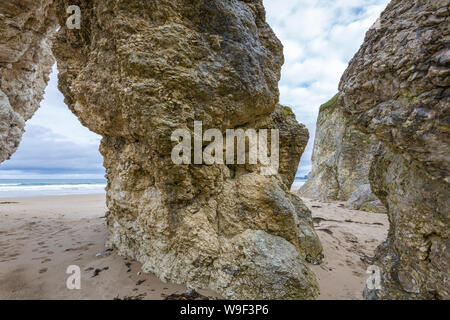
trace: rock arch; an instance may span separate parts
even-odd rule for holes
[[[84,125],[103,137],[100,148],[107,173],[107,222],[110,233],[108,245],[116,247],[120,253],[142,262],[144,271],[153,272],[163,280],[186,284],[193,288],[212,288],[228,298],[287,299],[309,299],[318,296],[317,281],[303,261],[318,263],[322,257],[322,247],[314,230],[310,212],[299,198],[289,192],[300,158],[308,139],[308,132],[287,109],[278,105],[278,84],[283,57],[281,44],[265,21],[265,13],[261,0],[249,1],[164,0],[154,1],[85,1],[43,0],[2,2],[1,27],[7,36],[2,46],[0,71],[2,96],[1,160],[8,158],[18,146],[25,122],[39,106],[53,59],[49,49],[50,42],[59,70],[59,87],[68,106]],[[230,165],[174,165],[170,158],[173,143],[170,138],[172,131],[178,128],[192,130],[194,120],[202,121],[204,129],[217,128],[223,132],[230,128],[275,128],[280,130],[280,174],[269,176],[261,174],[259,165],[234,166]],[[82,13],[81,29],[69,29],[65,26],[67,5],[79,5]],[[27,74],[23,67],[25,62],[35,73]],[[31,94],[21,99],[24,90]]]
[[[307,130],[279,105],[277,85],[283,60],[281,45],[266,22],[262,1],[220,0],[99,1],[69,1],[82,7],[82,26],[80,30],[64,29],[68,0],[17,1],[1,2],[0,28],[7,36],[0,39],[0,162],[9,157],[18,146],[25,121],[36,109],[44,88],[52,58],[47,45],[51,40],[59,71],[59,85],[69,107],[87,127],[103,136],[101,147],[108,178],[107,192],[109,244],[118,248],[120,253],[144,262],[144,270],[153,272],[163,279],[198,287],[209,287],[229,298],[312,298],[317,295],[317,283],[303,261],[320,262],[322,249],[313,228],[310,213],[299,198],[288,192],[307,139]],[[361,49],[353,59],[340,84],[340,101],[348,118],[363,132],[374,135],[382,144],[371,168],[370,182],[373,191],[387,207],[391,224],[389,238],[378,250],[376,261],[382,272],[382,289],[365,291],[365,298],[448,298],[449,252],[449,152],[448,123],[449,13],[447,0],[425,1],[393,0],[374,27],[368,33]],[[206,128],[280,128],[281,159],[280,174],[273,176],[260,175],[258,166],[174,166],[170,160],[170,134],[174,128],[192,129],[193,120],[201,120]],[[58,23],[62,26],[56,35],[51,37]]]

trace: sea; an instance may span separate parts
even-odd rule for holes
[[[0,198],[34,197],[39,196],[75,195],[80,194],[105,194],[106,180],[104,179],[0,179]]]
[[[68,195],[91,194],[105,194],[106,180],[104,179],[0,179],[0,198],[14,198],[25,197],[48,196]],[[296,177],[294,182],[292,188],[297,188],[303,185],[306,181],[305,179]]]

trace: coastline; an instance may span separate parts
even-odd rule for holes
[[[104,257],[95,257],[99,253],[104,252],[107,233],[104,217],[106,211],[104,194],[92,194],[90,195],[73,195],[0,199],[0,218],[2,222],[0,229],[0,299],[164,299],[167,295],[185,292],[185,286],[161,282],[155,275],[140,273],[140,263],[118,256],[115,251]],[[368,263],[363,260],[373,254],[374,248],[386,237],[388,224],[386,215],[369,213],[341,208],[339,203],[322,203],[308,199],[304,199],[307,206],[312,210],[316,229],[324,247],[325,259],[322,265],[308,265],[317,276],[321,289],[320,299],[362,299],[362,292],[367,275],[365,273]],[[81,270],[81,290],[68,290],[66,286],[66,268],[70,265],[78,265]],[[220,297],[215,292],[201,289],[200,293],[209,297]],[[96,270],[100,270],[95,277]]]
[[[106,180],[104,179],[0,179],[0,199],[11,198],[40,197],[51,196],[74,195],[97,194],[105,194]]]
[[[107,192],[105,190],[107,183],[105,179],[0,179],[0,199],[38,197],[56,196],[77,195],[103,195]],[[301,187],[307,180],[296,178],[293,184],[292,188],[296,189]]]

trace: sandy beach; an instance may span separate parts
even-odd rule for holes
[[[184,286],[162,282],[153,275],[140,273],[140,264],[119,256],[114,252],[100,257],[96,255],[105,251],[105,245],[107,231],[104,218],[105,210],[105,195],[73,195],[64,196],[0,199],[0,299],[163,299],[172,294],[179,294],[187,290]],[[363,287],[367,277],[366,270],[375,247],[386,238],[388,226],[387,215],[344,209],[341,203],[322,203],[308,199],[303,199],[313,213],[316,229],[324,247],[325,258],[322,265],[310,265],[319,280],[321,292],[319,299],[361,299]],[[66,286],[66,268],[71,265],[78,265],[81,270],[81,290],[69,290]],[[199,293],[209,297],[220,297],[214,292],[203,290]]]
[[[316,230],[323,246],[325,258],[321,265],[309,265],[318,278],[321,293],[319,299],[330,299],[349,300],[362,299],[362,293],[366,281],[369,276],[366,272],[377,246],[386,239],[389,225],[387,215],[362,211],[345,209],[342,202],[323,203],[303,198],[307,206],[311,209]]]

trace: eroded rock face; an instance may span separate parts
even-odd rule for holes
[[[163,280],[185,284],[193,288],[212,288],[228,298],[293,299],[311,299],[318,294],[317,282],[303,261],[318,263],[322,257],[322,248],[314,230],[310,212],[298,197],[288,192],[308,137],[306,128],[298,124],[290,110],[277,105],[280,70],[283,60],[281,44],[265,21],[265,11],[260,0],[247,1],[233,0],[85,1],[59,1],[55,3],[60,25],[65,25],[65,8],[68,4],[81,6],[82,17],[81,30],[60,29],[52,48],[58,63],[59,85],[69,107],[88,128],[103,136],[101,147],[108,178],[107,195],[109,236],[109,245],[116,247],[120,253],[143,262],[144,271],[153,272]],[[175,165],[170,158],[175,143],[169,138],[175,129],[186,129],[193,132],[194,121],[202,121],[203,129],[218,128],[222,133],[231,128],[280,129],[280,174],[268,176],[261,174],[261,165]]]
[[[375,138],[361,132],[351,122],[345,118],[342,108],[338,101],[339,93],[333,99],[321,106],[318,118],[313,152],[312,161],[312,170],[307,182],[298,190],[298,195],[322,201],[346,201],[346,207],[353,209],[376,212],[386,212],[385,207],[371,191],[369,183],[369,173],[375,152],[380,144]]]
[[[0,2],[0,137],[0,163],[9,158],[16,150],[21,140],[26,120],[30,119],[38,108],[48,81],[54,60],[50,50],[50,38],[56,30],[57,23],[52,6],[52,0],[10,0]]]
[[[390,228],[388,239],[377,249],[376,262],[382,273],[382,285],[380,290],[365,290],[365,298],[421,299],[449,299],[450,249],[449,231],[450,221],[450,192],[449,183],[450,161],[450,126],[448,121],[450,114],[450,14],[448,0],[423,1],[393,0],[375,25],[368,31],[364,44],[351,62],[340,83],[341,100],[347,117],[363,132],[374,135],[383,145],[374,158],[370,176],[371,188],[388,209]]]

